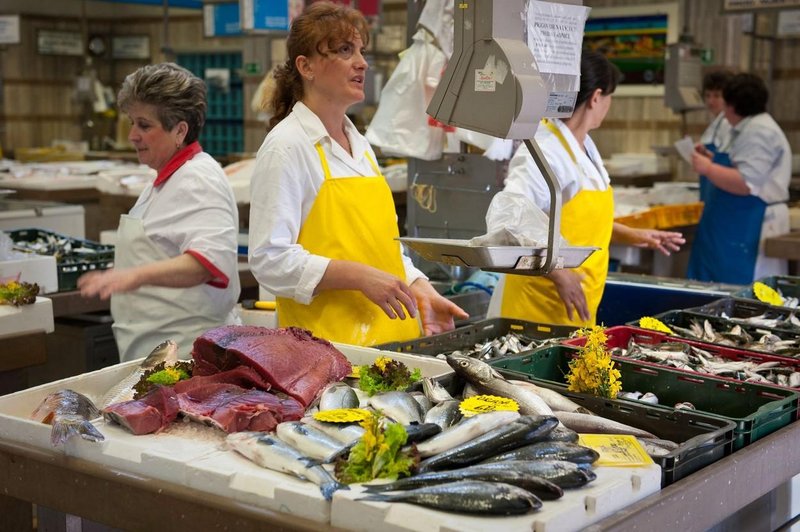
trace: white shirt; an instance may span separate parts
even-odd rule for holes
[[[725,147],[728,143],[731,127],[723,111],[718,114],[712,121],[700,137],[700,143],[705,144],[712,144],[718,148]]]
[[[316,289],[330,261],[327,257],[312,254],[297,243],[299,234],[325,179],[320,158],[315,146],[319,141],[325,154],[332,177],[372,176],[376,173],[366,153],[376,160],[370,145],[349,119],[345,119],[345,131],[351,146],[352,156],[330,137],[320,119],[303,103],[297,102],[291,111],[267,136],[258,152],[251,184],[251,204],[249,234],[249,263],[255,277],[262,286],[271,293],[307,304],[312,301]],[[403,255],[407,285],[425,276]]]
[[[788,201],[792,159],[791,149],[787,139],[780,127],[768,113],[762,113],[744,119],[732,128],[729,146],[725,151],[729,153],[731,160],[746,182],[752,194],[760,198],[768,204],[779,202]]]
[[[577,166],[556,136],[543,124],[539,125],[535,138],[554,174],[562,192],[562,204],[570,200],[581,190],[604,191],[609,187],[610,181],[597,148],[591,138],[587,135],[584,144],[585,151],[581,148],[573,134],[561,120],[553,119],[552,121],[563,135],[577,159]],[[510,162],[504,190],[510,192],[524,195],[546,212],[550,209],[550,193],[545,180],[535,163],[526,146],[522,143]]]
[[[142,219],[145,234],[171,258],[186,253],[192,254],[215,277],[205,285],[206,291],[214,300],[233,308],[239,296],[240,288],[237,266],[238,230],[239,222],[237,205],[229,182],[218,162],[206,153],[200,152],[177,169],[166,181],[155,187],[152,182],[143,190],[130,212],[130,216]]]

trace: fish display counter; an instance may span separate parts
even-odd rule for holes
[[[51,444],[51,427],[30,418],[33,412],[50,394],[68,389],[98,400],[139,366],[138,360],[30,389],[0,398],[0,473],[5,496],[29,501],[126,529],[162,529],[181,530],[232,527],[238,530],[261,529],[266,522],[279,527],[306,529],[334,528],[408,530],[484,530],[488,527],[516,530],[577,530],[659,490],[662,470],[655,464],[625,468],[595,467],[595,480],[580,488],[567,490],[558,501],[546,501],[540,511],[513,517],[468,516],[399,503],[361,501],[362,485],[336,491],[328,502],[316,484],[261,467],[224,446],[224,432],[195,422],[177,423],[158,433],[136,436],[109,421],[93,419],[93,423],[106,439],[96,442],[71,437],[59,448]],[[384,355],[421,370],[422,376],[439,377],[451,371],[447,364],[434,358],[384,352],[376,349],[337,345],[352,365],[368,365]],[[26,508],[17,501],[8,505],[24,516]]]

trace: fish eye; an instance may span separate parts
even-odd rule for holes
[[[468,366],[468,362],[466,361],[461,361],[459,364],[464,367]]]

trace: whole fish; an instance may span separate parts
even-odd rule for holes
[[[359,408],[359,400],[354,389],[346,383],[340,382],[336,382],[327,386],[323,391],[321,395],[318,407],[320,411],[339,409]]]
[[[506,425],[492,430],[476,438],[442,453],[426,459],[419,464],[419,472],[462,467],[476,463],[496,454],[528,444],[547,435],[558,424],[558,420],[551,416],[521,416],[520,418]]]
[[[459,407],[459,401],[451,399],[437,404],[426,413],[424,420],[425,423],[435,423],[445,430],[457,423],[463,417]]]
[[[178,346],[173,340],[166,340],[154,348],[152,352],[144,359],[139,367],[134,370],[117,384],[107,391],[100,402],[101,410],[110,405],[125,401],[132,400],[134,396],[133,386],[137,384],[144,373],[162,362],[168,364],[174,364],[178,359]]]
[[[519,405],[519,414],[528,415],[553,416],[553,411],[540,396],[528,389],[516,385],[509,382],[493,368],[480,360],[458,355],[449,355],[446,360],[456,373],[476,388],[479,392],[512,399]]]
[[[77,435],[86,440],[95,442],[104,440],[104,436],[93,426],[90,420],[99,417],[100,412],[88,397],[69,389],[65,389],[50,394],[41,402],[31,415],[31,419],[43,423],[52,425],[50,443],[55,447],[63,444],[70,438]]]
[[[520,417],[517,412],[509,411],[497,411],[477,415],[464,419],[460,422],[416,447],[422,458],[440,454],[486,433],[494,429],[508,424],[516,420]]]
[[[509,461],[480,464],[473,467],[487,470],[511,468],[524,473],[546,479],[562,488],[567,489],[580,487],[596,479],[596,475],[587,464],[576,464],[572,462],[553,460],[535,460],[533,461]]]
[[[475,480],[507,483],[525,489],[543,500],[554,500],[563,496],[563,489],[549,481],[517,469],[513,465],[503,468],[493,468],[489,469],[476,466],[447,471],[425,473],[388,483],[364,486],[369,493],[392,491],[399,491],[413,489],[445,483],[463,480]]]
[[[643,430],[599,416],[592,416],[584,414],[567,412],[556,412],[556,416],[563,425],[579,433],[625,434],[632,435],[636,437],[649,438],[656,438],[653,434]]]
[[[226,437],[226,443],[229,448],[236,451],[260,466],[272,470],[290,474],[317,484],[326,500],[331,500],[333,493],[340,489],[349,489],[349,487],[336,481],[325,469],[296,449],[272,435],[259,432],[240,432],[231,434]]]
[[[567,397],[553,390],[537,386],[533,383],[527,381],[509,380],[508,382],[522,387],[526,387],[541,397],[550,408],[554,411],[578,412],[593,415],[592,412],[576,403]]]
[[[409,425],[413,423],[422,423],[422,417],[419,406],[416,400],[408,393],[400,391],[394,391],[376,394],[370,397],[369,404],[374,408],[381,411],[386,415],[402,425]]]
[[[446,511],[492,515],[517,515],[524,514],[541,507],[541,501],[528,491],[508,484],[465,480],[390,494],[378,493],[356,500],[392,502],[407,502]]]
[[[323,422],[316,420],[311,417],[304,417],[301,421],[305,424],[318,429],[349,447],[356,443],[364,435],[365,429],[357,424],[351,424],[331,423]]]
[[[297,421],[278,423],[276,430],[278,438],[302,452],[308,457],[319,460],[323,463],[330,463],[349,450],[348,446],[317,428]]]
[[[593,449],[572,443],[553,441],[545,441],[518,448],[489,458],[486,462],[512,461],[527,460],[561,460],[581,464],[579,463],[591,464],[599,458],[599,454]]]
[[[447,401],[453,400],[453,398],[449,392],[442,386],[442,384],[435,379],[428,377],[422,379],[424,393],[434,405]]]
[[[424,441],[442,432],[442,428],[438,425],[433,423],[424,423],[422,424],[416,424],[405,426],[407,437],[406,444],[409,444]]]
[[[414,400],[418,403],[420,415],[423,419],[426,414],[433,406],[431,402],[424,393],[420,392],[411,392],[410,394]]]

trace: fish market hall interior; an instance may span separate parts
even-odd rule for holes
[[[3,530],[322,530],[618,530],[749,531],[800,530],[800,422],[800,99],[800,5],[788,0],[2,0],[0,10],[0,500]]]

